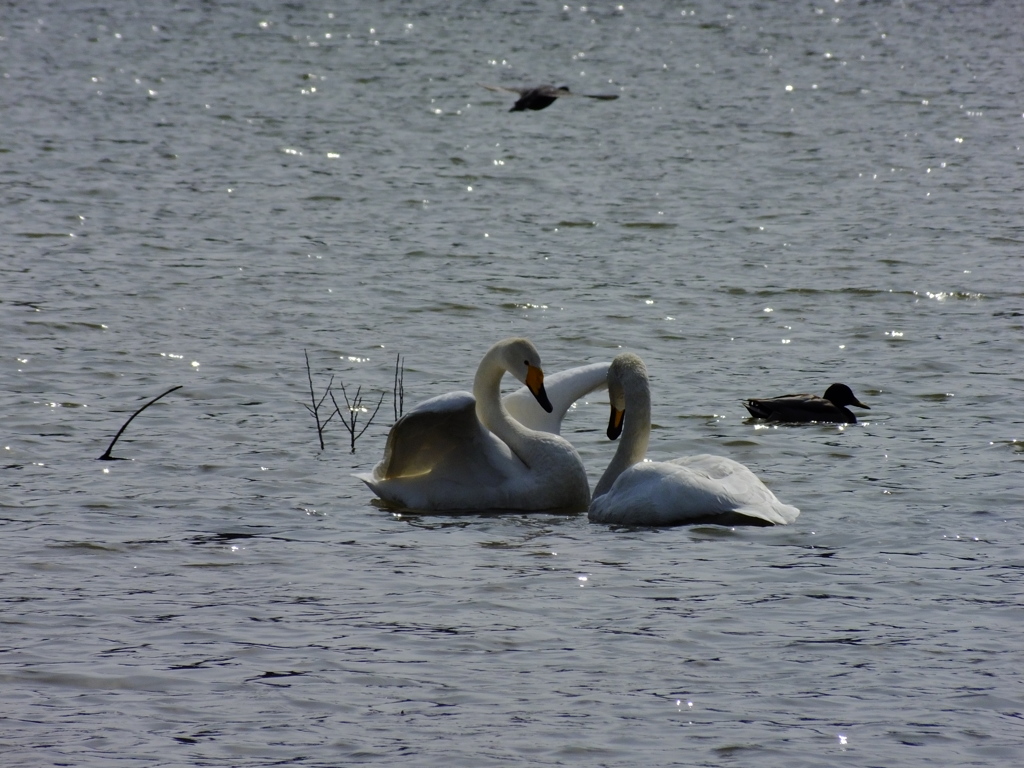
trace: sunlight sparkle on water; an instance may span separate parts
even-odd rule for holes
[[[679,712],[683,711],[682,706],[684,701],[676,699],[675,704]],[[685,702],[687,711],[692,711],[694,704],[690,699]],[[692,720],[686,722],[689,724],[692,724]]]

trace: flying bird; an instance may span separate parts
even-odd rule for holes
[[[490,90],[509,92],[518,94],[519,98],[509,111],[541,110],[549,106],[561,97],[578,96],[601,100],[613,100],[620,97],[616,94],[573,94],[567,86],[557,86],[545,85],[525,87],[507,87],[482,84],[478,84]]]

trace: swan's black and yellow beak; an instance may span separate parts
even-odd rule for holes
[[[607,435],[610,440],[614,440],[618,438],[622,432],[624,416],[624,410],[619,410],[612,405],[609,423],[607,430]]]
[[[526,385],[540,405],[547,413],[551,413],[553,409],[544,387],[544,380],[543,371],[538,367],[529,364],[526,379]]]

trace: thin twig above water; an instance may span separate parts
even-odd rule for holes
[[[114,437],[104,454],[97,458],[100,460],[105,460],[109,461],[116,460],[125,460],[121,457],[116,457],[112,456],[112,451],[117,441],[134,418],[147,408],[165,396],[178,389],[182,388],[183,385],[178,385],[169,389],[151,400],[135,411],[132,415],[123,425]]]
[[[393,391],[393,399],[394,417],[396,422],[403,414],[404,408],[404,362],[400,353],[396,357],[394,382]]]
[[[315,418],[319,441],[321,450],[325,450],[325,445],[323,435],[323,430],[336,413],[332,412],[325,420],[321,422],[319,410],[325,399],[329,396],[334,377],[332,374],[324,393],[318,401],[315,396],[314,388],[308,354],[308,352],[304,349],[306,364],[307,376],[312,406],[305,405],[307,409]]]
[[[333,392],[328,391],[335,406],[335,412],[338,413],[350,434],[350,441],[351,453],[355,453],[356,442],[372,423],[380,408],[386,393],[382,392],[379,400],[374,410],[360,431],[356,432],[359,413],[367,410],[362,406],[361,386],[357,388],[356,393],[350,402],[343,382],[339,382],[346,402],[348,417],[343,414],[334,397]]]

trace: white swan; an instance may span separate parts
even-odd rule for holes
[[[425,401],[396,422],[389,433],[383,459],[369,474],[356,474],[385,502],[406,508],[429,511],[485,510],[494,509],[532,511],[585,509],[589,501],[589,485],[581,459],[570,443],[556,434],[532,430],[513,420],[500,401],[500,380],[506,371],[524,382],[546,411],[552,411],[545,389],[539,354],[527,339],[507,339],[494,345],[480,361],[472,392],[454,392]]]
[[[793,522],[799,514],[798,508],[783,503],[745,466],[728,458],[705,454],[686,457],[667,462],[644,462],[650,433],[650,389],[645,365],[639,357],[625,352],[614,359],[609,370],[608,383],[612,412],[607,435],[613,440],[622,432],[622,439],[611,462],[596,487],[588,516],[592,522],[638,526],[662,526],[701,522],[762,522],[781,525]]]

